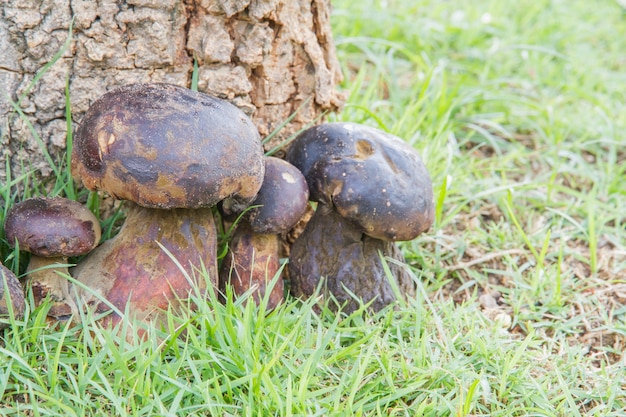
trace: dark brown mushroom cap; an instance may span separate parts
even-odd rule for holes
[[[253,231],[257,233],[269,234],[286,232],[294,226],[305,214],[308,202],[309,192],[305,178],[297,168],[285,160],[273,157],[265,157],[265,172],[263,184],[252,206],[258,206],[250,209],[248,213],[248,221]]]
[[[236,107],[226,101],[181,87],[167,84],[133,84],[113,90],[96,100],[87,112],[75,135],[72,162],[73,173],[90,190],[104,190],[116,198],[132,201],[144,207],[157,208],[193,208],[213,206],[222,200],[232,196],[239,205],[250,204],[262,183],[264,170],[263,151],[258,132],[249,117]]]
[[[400,138],[367,126],[351,123],[329,123],[312,127],[301,133],[291,145],[286,158],[302,172],[310,189],[311,199],[335,208],[342,216],[358,224],[367,235],[384,240],[412,240],[430,227],[434,218],[434,208],[432,184],[427,170],[416,151]]]
[[[8,212],[5,219],[5,230],[6,238],[10,245],[16,246],[16,241],[20,249],[42,257],[75,256],[86,254],[96,247],[101,237],[101,229],[97,218],[83,205],[75,201],[63,198],[31,198],[15,204]]]

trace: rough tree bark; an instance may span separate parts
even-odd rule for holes
[[[199,64],[199,90],[229,100],[252,116],[262,136],[268,134],[299,107],[304,105],[295,118],[269,146],[276,144],[323,112],[341,107],[342,97],[335,87],[341,77],[332,40],[329,20],[330,0],[3,0],[0,10],[0,182],[5,181],[5,165],[8,160],[14,178],[32,167],[42,177],[50,176],[51,170],[27,124],[14,112],[5,92],[14,101],[20,100],[21,107],[53,157],[61,155],[65,147],[66,124],[65,115],[65,84],[68,79],[73,122],[77,123],[93,101],[112,87],[135,82],[167,82],[190,87],[194,56]],[[73,40],[61,58],[28,90],[29,84],[66,42],[73,17]]]

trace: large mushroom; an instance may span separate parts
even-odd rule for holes
[[[414,295],[415,284],[403,267],[394,262],[387,263],[396,283],[389,281],[381,256],[403,262],[404,258],[394,242],[412,240],[431,226],[434,216],[433,192],[430,177],[417,152],[403,140],[385,132],[367,126],[351,123],[327,123],[310,128],[299,135],[289,149],[286,159],[301,170],[307,181],[312,200],[319,203],[315,213],[303,232],[292,245],[289,261],[289,272],[292,294],[301,297],[309,297],[317,290],[320,280],[324,279],[323,294],[332,295],[349,313],[359,307],[360,300],[369,304],[372,310],[379,310],[396,300],[396,294]]]
[[[6,319],[12,315],[16,318],[19,319],[23,317],[25,309],[25,299],[23,290],[18,279],[13,272],[0,263],[0,319]],[[8,325],[4,320],[0,322],[0,329],[8,327]]]
[[[228,243],[229,249],[220,269],[220,286],[223,291],[230,284],[235,295],[239,296],[251,289],[253,298],[257,304],[265,295],[268,284],[280,270],[280,244],[279,235],[288,232],[302,217],[306,211],[309,194],[306,180],[298,169],[286,161],[273,157],[265,157],[265,174],[263,184],[251,207],[240,220]],[[278,278],[268,298],[268,309],[273,309],[282,301],[284,290],[283,280]]]
[[[128,310],[138,320],[162,319],[160,312],[187,300],[193,291],[201,295],[206,286],[199,272],[206,271],[213,286],[217,284],[216,228],[211,207],[224,200],[235,209],[246,207],[255,197],[262,183],[264,171],[263,152],[258,132],[251,121],[241,110],[225,101],[180,87],[166,84],[135,84],[110,91],[92,104],[76,133],[72,157],[72,171],[90,190],[102,190],[114,197],[129,201],[126,221],[117,235],[104,243],[81,262],[71,273],[82,283],[81,298],[97,312]],[[119,320],[118,314],[111,314],[108,320],[114,323]]]
[[[6,237],[10,245],[32,254],[27,270],[28,281],[33,293],[35,304],[39,305],[44,299],[49,298],[52,304],[47,315],[58,320],[69,319],[78,312],[76,305],[70,293],[70,286],[66,277],[68,273],[68,258],[87,254],[97,246],[101,237],[101,228],[98,220],[89,209],[78,202],[60,197],[52,198],[38,197],[28,199],[15,204],[8,212],[5,219],[5,229]]]

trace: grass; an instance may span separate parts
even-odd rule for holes
[[[150,339],[128,342],[86,320],[84,327],[51,329],[44,324],[46,305],[32,310],[0,335],[0,415],[165,415],[488,416],[621,416],[626,408],[626,229],[626,135],[626,10],[616,1],[479,1],[441,2],[421,0],[360,1],[335,0],[333,18],[334,32],[349,99],[344,111],[330,119],[360,122],[386,129],[406,139],[420,151],[432,175],[437,205],[436,225],[426,235],[401,245],[418,284],[418,295],[405,306],[373,315],[358,312],[346,317],[291,301],[268,315],[231,298],[224,304],[201,304],[200,311],[171,319],[171,332],[154,330]],[[6,205],[0,219],[13,202],[46,189],[27,177],[14,178],[0,189]],[[13,271],[23,271],[23,259],[7,247],[0,230],[0,257]],[[51,193],[65,194],[70,176],[60,167],[61,176]],[[13,193],[15,182],[28,185],[24,196]]]

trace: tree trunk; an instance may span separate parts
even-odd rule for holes
[[[0,183],[6,180],[5,165],[8,160],[13,178],[33,168],[44,178],[52,172],[39,144],[26,121],[15,112],[9,99],[17,102],[54,159],[63,154],[66,140],[65,93],[66,80],[69,87],[73,122],[78,123],[92,102],[112,87],[137,82],[166,82],[189,87],[192,81],[194,57],[198,64],[198,90],[232,101],[252,117],[262,136],[269,134],[302,105],[297,115],[265,149],[274,146],[324,112],[336,110],[342,103],[342,98],[335,88],[341,77],[332,40],[329,20],[330,0],[126,0],[4,0],[0,11]],[[73,18],[73,39],[60,58],[43,72],[44,67],[65,44]]]

